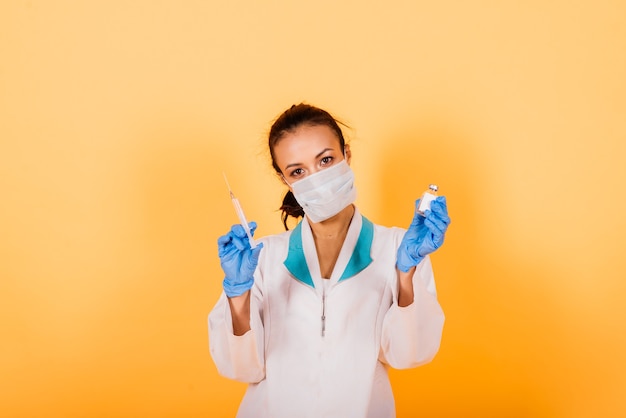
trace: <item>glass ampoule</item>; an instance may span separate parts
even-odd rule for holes
[[[437,198],[438,186],[434,184],[430,184],[427,190],[423,194],[420,200],[420,203],[417,209],[417,211],[420,215],[425,216],[425,211],[430,209],[431,202]]]

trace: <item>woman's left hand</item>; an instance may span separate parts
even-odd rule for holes
[[[440,196],[431,202],[431,209],[425,211],[425,216],[421,215],[416,211],[412,222],[404,236],[397,252],[397,266],[400,271],[407,272],[422,261],[425,256],[433,252],[443,244],[445,233],[450,223],[450,218],[448,214],[446,200],[444,196]],[[420,200],[418,199],[415,206],[417,210]]]

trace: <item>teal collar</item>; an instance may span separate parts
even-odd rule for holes
[[[338,281],[342,281],[354,276],[362,271],[371,264],[372,260],[371,255],[371,249],[374,232],[374,226],[369,220],[362,216],[362,223],[361,230],[351,257],[344,271]],[[315,289],[314,282],[307,265],[302,242],[302,221],[294,229],[290,236],[288,254],[284,262],[285,266],[292,275],[301,282]]]

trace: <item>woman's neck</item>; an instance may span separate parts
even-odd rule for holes
[[[336,215],[324,221],[317,223],[309,222],[315,241],[322,240],[333,240],[340,239],[342,243],[347,233],[350,224],[355,212],[355,206],[350,204]]]
[[[335,265],[344,242],[353,216],[355,212],[355,206],[349,205],[336,215],[329,219],[319,223],[310,223],[313,237],[317,253],[321,277],[325,279],[330,279],[333,273]]]

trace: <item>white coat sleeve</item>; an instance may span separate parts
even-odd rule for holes
[[[414,299],[413,303],[405,307],[398,307],[397,280],[391,284],[393,297],[392,305],[387,312],[384,319],[381,337],[381,343],[380,360],[394,368],[401,369],[416,367],[431,361],[439,350],[444,321],[444,314],[437,300],[434,278],[430,258],[426,257],[418,265],[413,276]]]
[[[236,336],[233,332],[231,312],[226,294],[222,293],[217,303],[208,316],[209,327],[209,343],[211,356],[220,374],[228,378],[248,383],[256,383],[265,378],[264,361],[264,348],[263,337],[264,333],[261,312],[262,298],[255,279],[255,284],[251,290],[250,306],[251,318],[251,329],[242,336]]]

